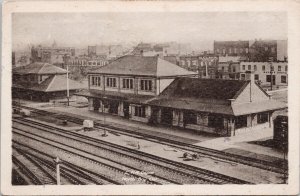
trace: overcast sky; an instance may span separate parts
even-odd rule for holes
[[[201,49],[212,49],[213,40],[237,40],[266,39],[287,39],[287,18],[285,13],[281,12],[224,12],[218,13],[214,12],[200,13],[155,13],[150,13],[18,13],[13,15],[12,23],[13,43],[13,50],[23,48],[30,44],[36,44],[51,45],[55,39],[59,46],[65,46],[84,47],[91,45],[106,43],[125,43],[127,44],[139,42],[161,42],[174,41],[184,43],[192,43],[194,47],[198,47]]]

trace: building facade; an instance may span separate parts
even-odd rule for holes
[[[246,72],[251,72],[255,75],[255,80],[259,82],[262,85],[270,85],[272,79],[272,85],[279,86],[287,86],[288,84],[288,63],[286,62],[242,62],[241,61],[239,71],[240,69],[240,78],[242,79],[246,79]]]

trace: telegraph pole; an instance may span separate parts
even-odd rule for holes
[[[57,181],[57,185],[60,185],[60,167],[61,159],[60,161],[59,157],[58,157],[54,160],[56,164],[56,173]]]
[[[69,106],[69,67],[67,63],[67,106]]]

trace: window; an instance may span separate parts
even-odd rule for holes
[[[140,90],[147,91],[152,91],[152,80],[140,80]]]
[[[135,111],[134,115],[140,117],[145,117],[145,107],[143,106],[135,106]]]
[[[197,124],[197,114],[193,112],[185,112],[184,115],[184,122],[187,124]]]
[[[237,48],[234,48],[234,52],[236,55],[237,52]]]
[[[31,76],[30,77],[30,81],[34,81],[35,77],[33,75]]]
[[[274,66],[271,65],[271,71],[274,71]]]
[[[267,75],[266,78],[266,82],[271,82],[271,75]]]
[[[100,65],[100,62],[97,62],[97,65]]]
[[[254,65],[254,70],[257,71],[257,65]]]
[[[281,71],[281,66],[278,66],[278,71]]]
[[[257,74],[254,75],[255,79],[255,80],[259,80],[259,75]]]
[[[116,87],[116,78],[107,78],[106,81],[106,86],[109,87]]]
[[[244,66],[243,64],[242,69],[245,70],[245,65]]]
[[[287,82],[286,79],[287,81],[286,76],[281,76],[281,83],[286,83]]]
[[[240,48],[240,53],[243,53],[243,48]]]
[[[248,54],[249,53],[249,49],[247,47],[246,49],[246,53]]]
[[[259,113],[257,117],[257,123],[260,124],[267,122],[268,122],[268,113]]]
[[[263,71],[265,71],[265,65],[263,65],[262,68]]]
[[[88,65],[92,65],[92,62],[88,62]]]
[[[197,64],[197,60],[193,60],[192,63],[192,65],[196,66]]]
[[[224,48],[223,50],[223,54],[225,54],[226,53],[226,49]]]
[[[285,71],[287,72],[288,71],[288,67],[286,65],[285,67]]]
[[[233,72],[236,72],[236,70],[235,66],[231,67],[233,68]]]
[[[232,48],[229,48],[229,54],[233,53],[232,52]]]
[[[241,74],[241,79],[244,80],[245,80],[245,74]]]
[[[248,70],[251,70],[251,65],[248,65]]]
[[[271,49],[272,53],[275,53],[275,47],[272,47]]]
[[[126,89],[133,89],[133,79],[123,79],[123,88]]]
[[[222,65],[222,70],[224,73],[224,67]]]
[[[247,117],[245,114],[244,116],[240,116],[236,117],[235,122],[237,130],[238,128],[247,127]]]
[[[101,86],[101,78],[97,76],[91,76],[91,85],[94,86]]]
[[[221,116],[215,115],[211,114],[213,115],[209,115],[208,118],[208,126],[210,127],[214,127],[223,128],[223,118]]]

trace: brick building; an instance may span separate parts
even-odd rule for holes
[[[239,71],[240,69],[240,78],[245,80],[246,76],[246,72],[250,72],[254,74],[255,78],[255,80],[260,82],[263,85],[270,85],[271,83],[271,74],[273,79],[272,78],[273,85],[278,86],[287,86],[288,84],[288,63],[286,62],[242,62],[241,61]]]

